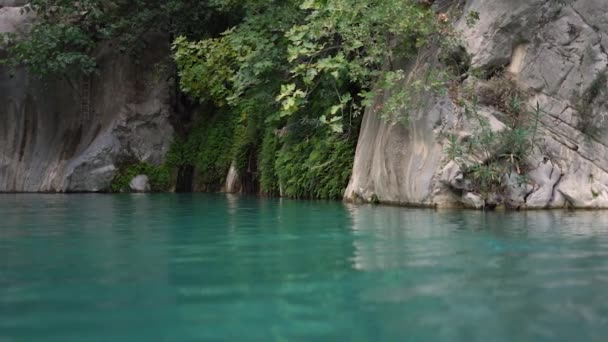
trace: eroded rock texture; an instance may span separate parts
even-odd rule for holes
[[[510,182],[502,201],[515,208],[608,208],[608,107],[608,85],[604,74],[608,67],[608,2],[604,0],[509,0],[468,0],[463,8],[465,12],[478,11],[481,19],[474,27],[468,27],[463,19],[458,28],[462,30],[465,48],[472,58],[471,67],[489,73],[495,70],[504,70],[529,96],[529,105],[539,104],[542,109],[537,146],[527,159],[527,184]],[[480,203],[461,184],[466,181],[458,167],[446,158],[447,133],[470,134],[467,120],[448,96],[427,100],[420,110],[409,110],[410,121],[405,127],[387,123],[381,119],[376,105],[366,112],[358,145],[352,179],[345,194],[345,199],[440,207],[465,206],[477,207]],[[487,106],[480,109],[496,129],[500,129],[502,115],[497,107]]]
[[[74,77],[43,81],[22,70],[13,71],[0,67],[0,172],[0,192],[69,192],[102,191],[107,189],[121,162],[128,161],[144,161],[156,164],[160,163],[168,148],[173,135],[173,129],[169,121],[171,111],[170,100],[171,90],[167,75],[168,38],[160,36],[149,38],[150,46],[138,64],[128,56],[116,53],[110,44],[99,50],[100,71],[89,79]],[[18,1],[1,1],[0,6],[0,32],[13,32],[26,29],[27,23],[33,19],[30,15],[22,15],[18,6],[23,4]]]

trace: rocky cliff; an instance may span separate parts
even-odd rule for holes
[[[469,27],[462,18],[457,25],[462,32],[463,46],[471,57],[471,69],[481,70],[480,83],[486,82],[490,74],[500,70],[528,94],[527,101],[530,106],[540,105],[541,112],[535,148],[526,157],[525,182],[508,182],[503,194],[496,201],[514,208],[608,208],[608,142],[606,117],[608,113],[607,71],[608,63],[608,2],[601,0],[467,0],[464,6],[464,13],[477,12],[480,18],[476,25]],[[378,106],[371,107],[365,114],[357,149],[353,175],[345,195],[346,200],[368,201],[437,207],[481,207],[484,203],[480,195],[461,185],[467,175],[445,155],[449,133],[469,137],[473,131],[462,110],[450,96],[434,96],[420,108],[408,111],[409,120],[405,126],[390,124],[380,118]],[[504,124],[502,109],[485,103],[481,111],[498,130]],[[386,98],[379,98],[381,104]]]
[[[434,2],[438,12],[457,4],[462,13],[479,13],[479,21],[471,26],[464,17],[455,23],[460,33],[462,49],[470,59],[466,79],[460,80],[462,88],[470,85],[478,95],[491,85],[495,76],[500,74],[526,95],[527,106],[541,108],[534,144],[515,174],[503,174],[501,193],[481,194],[470,186],[470,174],[446,154],[451,135],[469,141],[479,131],[453,92],[419,95],[419,106],[405,108],[406,124],[393,124],[382,118],[382,108],[392,94],[385,92],[365,112],[358,143],[352,177],[345,193],[345,200],[436,207],[483,207],[489,204],[528,209],[555,208],[608,208],[608,145],[606,116],[608,109],[608,2],[601,0],[443,0]],[[175,134],[171,124],[173,87],[167,59],[170,55],[166,37],[159,35],[147,37],[149,47],[138,62],[118,53],[108,44],[98,48],[99,72],[91,77],[72,76],[54,80],[41,80],[22,70],[0,69],[0,159],[0,192],[73,192],[106,190],[122,163],[141,161],[160,164]],[[25,1],[0,0],[0,32],[25,32],[33,17],[20,11]],[[493,131],[508,130],[505,109],[491,101],[481,101],[479,110]],[[414,82],[424,69],[433,68],[439,57],[431,51],[426,58],[403,63],[408,74],[403,81],[403,88]],[[232,168],[225,187],[226,191],[242,191],[236,171]]]
[[[168,148],[173,136],[173,129],[170,123],[172,90],[167,65],[169,53],[168,40],[163,35],[146,37],[150,45],[139,61],[135,61],[129,56],[118,54],[109,44],[98,49],[99,73],[90,77],[69,77],[53,80],[41,80],[22,70],[0,69],[0,172],[0,192],[69,192],[102,191],[106,189],[123,161],[142,161],[154,164],[160,163]],[[25,1],[0,1],[0,33],[25,31],[33,16],[22,14],[20,10]]]

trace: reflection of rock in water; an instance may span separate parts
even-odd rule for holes
[[[229,215],[236,215],[238,211],[238,208],[240,196],[232,194],[226,194],[227,207]]]
[[[363,270],[386,269],[396,268],[404,266],[418,266],[431,265],[433,255],[438,251],[449,252],[451,242],[447,239],[453,231],[459,228],[456,222],[449,222],[449,219],[432,211],[399,208],[395,207],[359,206],[349,206],[353,219],[353,230],[359,238],[355,240],[356,256],[354,262],[357,269]],[[478,219],[481,214],[477,213],[470,219]],[[428,244],[429,240],[433,244]]]
[[[570,243],[573,238],[594,239],[608,233],[608,217],[601,212],[541,211],[527,212],[510,212],[442,211],[352,205],[348,207],[353,219],[355,256],[353,261],[355,269],[367,271],[406,268],[442,267],[442,263],[450,263],[453,258],[468,258],[468,255],[485,255],[491,257],[523,256],[529,253],[530,240],[547,239],[557,244]]]
[[[535,327],[548,326],[544,319],[549,315],[562,316],[567,321],[578,315],[589,322],[600,322],[601,313],[597,309],[599,301],[605,302],[605,285],[608,281],[608,216],[601,212],[576,212],[560,211],[514,212],[441,211],[363,206],[349,206],[353,218],[354,250],[353,265],[364,285],[359,288],[356,297],[362,307],[391,306],[397,313],[386,318],[394,328],[433,326],[443,329],[446,321],[477,322],[484,320],[484,330],[472,325],[467,328],[483,337],[470,340],[493,340],[489,332],[505,329],[512,330],[521,329],[521,316],[525,317],[526,322],[535,321]],[[447,328],[446,333],[458,336],[461,326]]]
[[[583,238],[590,238],[603,235],[608,233],[608,215],[602,211],[584,211],[551,210],[547,211],[535,211],[512,214],[510,218],[517,221],[517,225],[527,230],[528,236],[539,238],[545,237],[549,234],[564,238],[575,236]]]

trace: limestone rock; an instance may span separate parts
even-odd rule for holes
[[[241,192],[242,188],[240,182],[239,174],[237,169],[236,166],[235,162],[233,162],[230,167],[228,174],[226,178],[225,184],[222,190],[222,192],[229,193],[237,193]]]
[[[480,21],[472,27],[467,26],[464,19],[458,23],[467,52],[472,56],[471,67],[482,72],[482,77],[490,77],[492,72],[503,70],[521,89],[529,94],[529,107],[539,105],[542,110],[536,140],[537,146],[528,157],[524,183],[508,181],[504,201],[517,208],[608,208],[608,83],[600,78],[601,73],[608,72],[608,2],[603,0],[554,1],[538,0],[467,0],[463,12],[479,11]],[[377,99],[376,104],[367,110],[364,117],[357,149],[352,177],[345,195],[346,200],[366,198],[365,194],[374,193],[381,202],[434,206],[449,206],[451,201],[477,207],[455,167],[445,157],[446,135],[454,134],[464,139],[474,134],[475,129],[449,98],[426,96],[420,109],[407,108],[411,119],[404,128],[383,121],[375,109],[386,97]],[[489,103],[482,103],[480,114],[486,116],[494,132],[504,129],[501,113]],[[581,100],[591,86],[598,87],[600,96],[588,103],[586,110],[581,110]],[[464,191],[464,196],[452,196],[455,191]],[[414,75],[416,70],[409,68],[408,72]]]
[[[453,187],[457,189],[464,189],[464,177],[461,169],[459,165],[453,161],[449,161],[443,169],[440,180],[445,184],[449,186]]]
[[[513,172],[513,173],[503,176],[503,184],[506,184],[507,190],[507,194],[506,203],[509,207],[514,208],[520,208],[526,204],[527,198],[532,192],[535,188],[525,180],[522,176],[517,174]]]
[[[132,179],[129,184],[130,189],[135,192],[150,192],[151,188],[148,176],[144,175],[138,175]]]
[[[467,192],[463,194],[461,201],[463,205],[467,208],[474,209],[483,209],[485,205],[483,198],[479,195],[471,192]]]
[[[371,107],[365,114],[357,147],[353,175],[345,194],[346,200],[353,200],[357,198],[369,198],[370,194],[375,194],[381,203],[409,204],[435,206],[432,197],[434,189],[438,184],[435,172],[441,169],[444,163],[444,146],[437,139],[438,132],[445,125],[450,125],[455,120],[453,105],[446,96],[434,100],[419,110],[411,112],[409,120],[409,128],[398,124],[388,124],[381,119],[379,113]]]

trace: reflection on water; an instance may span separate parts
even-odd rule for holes
[[[475,211],[438,211],[420,210],[391,207],[357,206],[349,205],[348,209],[353,218],[352,228],[357,236],[366,238],[358,239],[355,245],[356,249],[355,267],[359,269],[381,269],[401,266],[401,262],[409,260],[404,253],[412,253],[416,256],[426,253],[430,258],[434,255],[448,255],[458,253],[465,253],[471,240],[454,237],[458,235],[479,239],[493,252],[509,256],[524,253],[530,248],[535,248],[535,255],[543,251],[537,248],[554,250],[565,243],[594,243],[593,250],[601,248],[597,243],[605,243],[608,231],[608,213],[599,211],[574,212],[570,211],[542,211],[502,213],[487,213]],[[600,251],[595,251],[597,257],[604,254]],[[533,242],[543,242],[539,246]]]
[[[355,234],[355,269],[371,273],[378,278],[389,277],[383,282],[376,282],[360,294],[360,299],[369,305],[400,305],[388,325],[406,327],[416,330],[421,326],[434,327],[439,330],[425,336],[441,336],[446,339],[479,340],[602,340],[608,323],[608,293],[605,289],[608,279],[608,215],[603,212],[546,211],[515,213],[488,213],[464,211],[442,211],[434,212],[385,207],[350,206]]]
[[[238,197],[233,195],[1,195],[0,205],[0,341],[110,341],[158,340],[177,341],[204,340],[306,340],[543,341],[602,340],[608,332],[608,215],[603,212],[569,212],[487,213],[467,211],[438,211]]]

